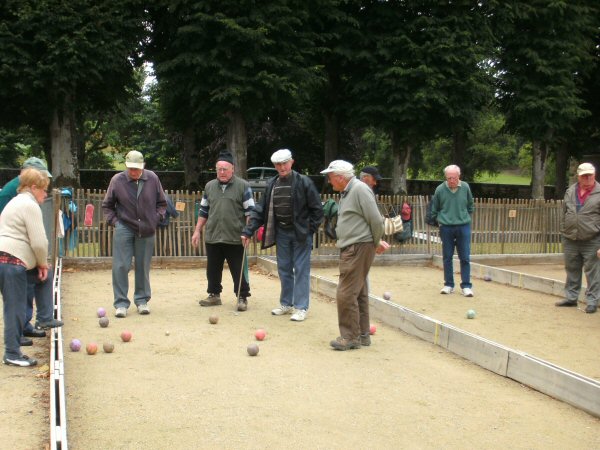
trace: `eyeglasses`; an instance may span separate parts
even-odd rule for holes
[[[231,168],[216,168],[216,171],[221,173],[224,172],[228,172],[232,170]]]

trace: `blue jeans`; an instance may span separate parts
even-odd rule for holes
[[[440,225],[440,235],[442,242],[443,263],[444,271],[444,284],[453,288],[455,286],[452,260],[455,247],[460,261],[461,283],[460,288],[473,288],[470,279],[470,253],[471,227],[470,223],[462,225]]]
[[[37,277],[38,273],[37,269],[28,270],[24,267],[13,264],[0,264],[0,289],[4,303],[3,307],[4,321],[4,356],[11,358],[17,358],[21,356],[21,337],[26,318],[28,290],[33,286],[35,296],[38,300],[38,320],[46,322],[52,319],[54,310],[52,294],[52,270],[48,270],[48,278],[40,282]]]
[[[308,310],[309,306],[310,282],[310,256],[312,248],[312,235],[309,234],[304,242],[298,242],[294,229],[287,230],[277,226],[276,233],[276,252],[278,272],[281,284],[280,304],[284,306],[293,306],[297,309]]]
[[[135,257],[135,280],[134,301],[135,305],[145,304],[151,299],[151,293],[149,273],[151,265],[151,261],[154,249],[154,236],[144,238],[137,236],[135,232],[121,223],[117,223],[114,230],[113,239],[112,279],[114,296],[114,308],[122,307],[127,308],[132,304],[128,298],[129,283],[128,274],[130,270],[133,257]]]

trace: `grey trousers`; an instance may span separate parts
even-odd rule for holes
[[[586,299],[587,305],[597,305],[600,298],[600,260],[595,253],[600,247],[600,236],[587,241],[579,241],[562,238],[566,274],[565,293],[565,299],[575,301],[578,299],[582,283],[582,269],[585,274],[587,283]]]
[[[340,337],[350,340],[358,340],[362,331],[367,334],[368,330],[361,330],[361,327],[366,327],[369,322],[369,305],[367,277],[375,256],[375,246],[371,243],[357,243],[349,246],[341,250],[339,266],[340,273],[336,297]]]
[[[129,283],[128,276],[131,266],[133,257],[135,257],[135,278],[134,301],[135,305],[145,304],[151,299],[151,291],[149,274],[151,265],[151,261],[154,249],[154,236],[143,238],[136,235],[135,232],[124,225],[117,223],[114,230],[113,239],[112,280],[113,285],[114,303],[115,308],[123,307],[128,308],[131,303],[128,297]]]

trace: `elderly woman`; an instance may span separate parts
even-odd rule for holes
[[[45,232],[40,204],[46,199],[49,180],[47,174],[33,168],[24,170],[20,175],[19,194],[10,201],[4,209],[0,218],[0,289],[3,299],[5,353],[3,359],[4,364],[25,367],[37,365],[37,361],[21,353],[20,346],[20,339],[26,315],[27,289],[28,282],[35,283],[35,294],[38,310],[38,327],[47,328],[62,326],[62,321],[53,318],[52,295],[52,275],[47,261],[48,251],[48,241]]]

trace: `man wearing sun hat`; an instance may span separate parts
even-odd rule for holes
[[[34,328],[31,322],[33,315],[33,304],[35,296],[35,291],[36,285],[30,283],[28,286],[26,312],[26,318],[25,325],[23,329],[23,336],[21,339],[21,345],[28,346],[33,344],[31,337],[42,338],[46,336],[45,330]],[[17,196],[17,189],[20,183],[20,178],[17,176],[5,184],[0,192],[0,215],[10,200]],[[52,175],[48,170],[45,162],[39,158],[35,157],[30,157],[24,161],[21,167],[21,172],[28,168],[33,168],[44,173],[51,179]],[[52,297],[46,300],[40,297],[40,301],[53,301]]]
[[[336,229],[337,239],[336,245],[340,250],[339,268],[340,272],[336,296],[340,336],[329,344],[336,350],[358,349],[371,344],[369,333],[369,302],[367,277],[375,256],[384,252],[390,247],[382,238],[384,233],[384,221],[379,211],[374,194],[370,188],[354,176],[354,168],[351,163],[341,160],[334,160],[321,173],[327,175],[329,182],[335,191],[340,192],[340,197]]]
[[[585,312],[591,314],[596,312],[600,295],[600,185],[595,179],[596,170],[593,164],[587,162],[579,165],[577,171],[577,182],[569,187],[565,194],[564,201],[564,219],[562,229],[562,239],[566,274],[565,293],[565,299],[554,304],[559,307],[576,307],[581,289],[582,279],[582,269],[585,274],[587,282],[586,299],[587,304]]]
[[[131,303],[128,297],[129,284],[128,275],[133,258],[135,257],[135,287],[133,299],[139,314],[146,315],[150,313],[148,303],[151,297],[151,291],[149,274],[154,246],[154,236],[159,222],[165,218],[167,204],[164,192],[158,176],[154,172],[145,169],[144,156],[138,151],[130,151],[125,158],[126,170],[113,176],[108,187],[102,206],[107,225],[114,227],[112,247],[113,254],[112,269],[112,278],[114,298],[115,317],[124,318]]]
[[[281,285],[280,306],[272,310],[272,315],[279,316],[291,314],[290,320],[296,322],[304,321],[308,313],[310,290],[310,257],[314,235],[323,219],[323,210],[319,193],[310,178],[292,170],[293,160],[291,150],[282,148],[272,154],[271,161],[279,174],[269,180],[260,202],[250,216],[250,220],[242,233],[243,245],[248,245],[249,239],[260,226],[265,225],[261,241],[262,249],[276,245],[277,266]]]

